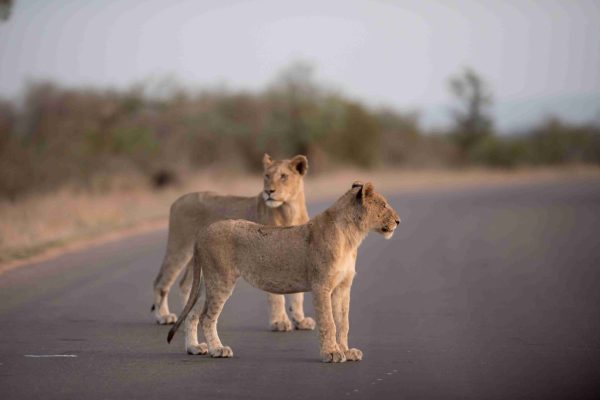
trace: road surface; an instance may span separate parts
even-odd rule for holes
[[[235,358],[222,360],[184,354],[181,331],[170,346],[166,341],[168,327],[155,325],[150,312],[152,281],[158,269],[165,247],[166,232],[160,231],[100,245],[0,275],[0,398],[5,399],[114,399],[118,398],[209,399],[596,399],[600,398],[600,181],[586,181],[435,191],[387,196],[403,219],[392,241],[372,233],[360,248],[356,279],[352,290],[350,344],[365,351],[362,363],[324,364],[319,361],[317,332],[272,333],[267,330],[266,295],[240,281],[218,324],[223,342],[234,349]],[[325,209],[325,203],[311,205],[311,214]],[[311,295],[306,296],[308,315],[313,315]],[[170,302],[179,310],[178,297],[174,291]],[[68,357],[28,357],[38,355],[72,355]]]

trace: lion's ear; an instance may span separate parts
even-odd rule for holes
[[[265,153],[262,160],[263,168],[265,169],[269,167],[272,163],[272,160],[270,155],[266,153]]]
[[[352,185],[352,189],[358,188],[358,190],[356,193],[356,198],[358,201],[358,202],[362,204],[363,196],[363,189],[364,183],[360,181],[354,181]]]
[[[306,156],[302,155],[297,155],[291,159],[290,162],[291,167],[295,170],[301,175],[305,175],[308,169],[308,161]]]
[[[364,203],[365,198],[366,198],[372,195],[374,190],[372,183],[368,182],[364,184],[361,182],[357,181],[353,183],[352,187],[354,188],[358,187],[359,189],[356,195],[356,198],[362,203],[360,204]]]

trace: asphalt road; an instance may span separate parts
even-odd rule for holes
[[[266,295],[240,281],[221,317],[219,326],[222,341],[234,349],[235,358],[222,360],[184,354],[181,331],[170,346],[166,342],[168,327],[154,325],[150,312],[151,284],[164,252],[166,233],[162,231],[104,244],[0,275],[0,399],[114,399],[118,398],[209,399],[551,399],[600,399],[600,181],[575,182],[444,191],[388,196],[403,220],[391,241],[372,233],[360,249],[355,283],[352,290],[350,344],[365,351],[362,363],[324,364],[319,361],[317,332],[272,333],[267,330]],[[59,354],[77,357],[37,358],[26,355],[55,355]],[[321,211],[327,204],[315,204],[310,213]],[[307,295],[308,314],[313,316],[311,296]],[[174,294],[172,304],[180,306]]]

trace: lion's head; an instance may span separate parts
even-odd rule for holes
[[[263,191],[262,195],[266,205],[273,208],[278,207],[296,197],[299,193],[303,191],[303,178],[308,169],[308,161],[306,157],[302,155],[298,155],[288,160],[272,160],[268,154],[265,154],[263,158],[264,180]]]
[[[354,182],[352,186],[357,201],[359,205],[359,217],[363,224],[365,224],[367,229],[375,231],[383,235],[386,239],[390,239],[393,235],[395,229],[400,223],[400,218],[396,211],[392,208],[382,194],[375,192],[373,184],[369,182],[363,184],[362,182]]]

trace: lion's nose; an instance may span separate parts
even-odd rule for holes
[[[395,221],[396,225],[399,225],[401,221],[400,220],[399,216],[396,220],[395,218]]]
[[[271,194],[275,192],[275,190],[273,189],[266,189],[265,192],[266,193],[270,195]]]

